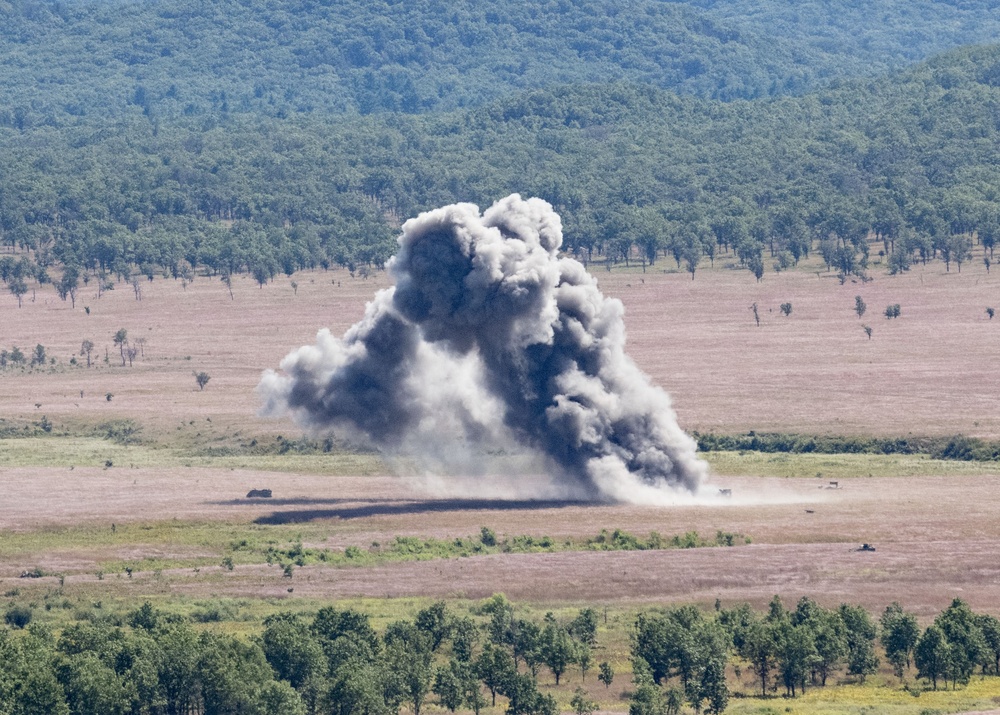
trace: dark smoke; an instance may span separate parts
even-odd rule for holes
[[[468,475],[479,470],[498,451],[519,453],[524,469],[534,474],[527,483],[544,481],[545,490],[513,485],[514,492],[606,501],[661,502],[699,490],[708,468],[695,454],[695,442],[678,427],[667,394],[653,385],[626,355],[622,303],[602,296],[595,281],[578,261],[557,256],[562,239],[560,218],[545,201],[511,195],[481,214],[474,204],[457,204],[428,212],[404,223],[399,252],[388,266],[396,286],[377,292],[361,321],[339,339],[322,330],[315,345],[294,350],[280,365],[284,373],[266,372],[259,387],[267,414],[290,413],[298,422],[316,432],[338,431],[410,463],[431,464],[434,471]]]

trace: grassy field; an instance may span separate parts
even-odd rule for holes
[[[461,613],[494,592],[504,592],[529,614],[568,614],[586,604],[607,610],[599,644],[620,674],[609,692],[590,674],[586,689],[605,711],[627,710],[628,628],[638,609],[673,603],[765,605],[776,593],[789,605],[805,594],[828,606],[857,602],[876,612],[895,599],[925,622],[959,596],[977,610],[999,614],[1000,463],[941,461],[922,456],[707,453],[713,480],[702,499],[661,508],[489,498],[489,483],[463,480],[450,493],[441,482],[342,443],[304,435],[288,421],[260,419],[254,388],[262,372],[325,326],[338,333],[358,319],[385,275],[362,280],[334,270],[296,276],[297,292],[283,279],[259,288],[250,278],[234,278],[233,299],[220,281],[202,277],[187,286],[160,278],[144,287],[142,302],[126,289],[78,297],[76,309],[42,289],[19,310],[12,296],[0,297],[0,350],[43,344],[55,364],[0,372],[0,581],[5,603],[32,604],[37,619],[58,628],[79,618],[117,617],[145,600],[212,628],[252,635],[266,616],[280,610],[311,612],[332,601],[369,612],[380,627],[441,597]],[[935,267],[855,285],[809,269],[769,275],[760,283],[718,261],[718,268],[691,276],[662,269],[597,271],[603,290],[625,302],[630,353],[673,397],[683,427],[726,434],[754,429],[820,434],[1000,436],[998,329],[983,312],[996,301],[1000,279],[970,265],[960,276]],[[797,700],[734,698],[727,713],[919,713],[996,707],[1000,683],[979,679],[957,692],[909,694],[885,671],[867,684],[815,689]],[[739,546],[598,551],[585,544],[603,530],[670,539],[694,532],[710,542],[719,531],[750,538]],[[549,539],[553,547],[464,553],[453,541],[474,539],[485,525],[502,538]],[[144,348],[132,367],[122,365],[111,336],[122,327]],[[554,692],[567,708],[578,673]],[[889,322],[880,312],[888,303],[901,303],[903,316]],[[859,320],[852,309],[858,293],[868,302],[870,314]],[[83,339],[95,341],[92,368],[79,353]],[[391,550],[408,539],[432,546],[415,552]],[[244,498],[256,487],[273,489],[271,500]],[[201,391],[192,374],[202,370],[212,377]],[[757,302],[763,319],[757,328],[748,306]],[[740,682],[736,692],[754,693],[747,673]],[[854,551],[865,542],[878,546],[874,554]],[[787,318],[777,308],[786,301],[794,305]],[[874,327],[870,342],[860,324]]]

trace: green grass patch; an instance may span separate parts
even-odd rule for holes
[[[744,476],[846,479],[856,477],[973,476],[1000,474],[1000,465],[994,462],[962,461],[934,459],[926,455],[840,454],[794,453],[767,453],[755,451],[712,451],[700,453],[708,461],[715,474],[726,476]]]
[[[256,454],[249,450],[242,453],[238,450],[204,450],[164,446],[140,440],[139,433],[117,425],[108,428],[113,436],[36,436],[0,439],[0,467],[75,467],[180,468],[250,469],[286,473],[319,474],[334,476],[368,476],[387,473],[385,465],[376,454],[337,451],[287,452],[272,451]]]
[[[243,539],[232,544],[233,562],[262,559],[269,564],[301,566],[320,563],[343,567],[373,565],[390,562],[459,558],[496,554],[574,551],[643,550],[718,547],[730,547],[750,543],[751,539],[741,534],[719,531],[711,538],[706,538],[693,531],[667,538],[654,531],[646,537],[638,537],[617,529],[610,533],[606,529],[592,539],[556,539],[546,536],[518,535],[500,538],[489,528],[483,527],[479,535],[450,539],[422,538],[398,535],[386,543],[374,542],[367,548],[349,546],[342,551],[304,547],[301,541],[284,547],[269,545],[265,547],[251,540]]]
[[[714,451],[755,451],[767,453],[815,454],[840,454],[927,455],[935,459],[967,461],[1000,461],[1000,441],[988,441],[963,435],[944,437],[918,437],[892,438],[869,436],[849,436],[807,435],[791,433],[759,433],[751,431],[746,434],[733,435],[701,434],[694,432],[700,450],[707,452]]]
[[[645,550],[739,546],[752,540],[741,534],[719,531],[713,537],[704,537],[693,531],[669,537],[655,532],[641,538],[620,530],[606,531],[588,539],[557,539],[547,536],[521,535],[499,537],[485,526],[479,535],[449,539],[397,536],[383,543],[375,542],[366,547],[326,548],[321,545],[330,533],[325,525],[264,525],[240,523],[167,521],[150,523],[131,523],[114,526],[77,526],[7,534],[0,542],[0,560],[21,562],[45,554],[71,552],[81,562],[92,559],[93,567],[68,569],[66,573],[92,572],[102,578],[163,572],[167,570],[221,566],[229,571],[239,566],[267,563],[289,568],[320,564],[343,568],[372,566],[384,563],[458,558],[507,553],[536,553],[566,551]]]
[[[775,698],[768,700],[756,698],[731,698],[726,711],[727,715],[757,715],[790,713],[794,715],[941,715],[960,712],[996,709],[1000,700],[1000,677],[976,677],[968,685],[955,690],[926,690],[922,682],[910,683],[911,688],[905,689],[893,678],[888,682],[876,678],[863,685],[855,684],[828,685],[824,688],[809,688],[805,695],[794,699]]]

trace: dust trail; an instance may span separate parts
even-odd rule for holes
[[[562,239],[560,218],[545,201],[514,194],[481,213],[473,204],[455,204],[425,213],[403,224],[399,251],[387,266],[395,285],[377,293],[367,307],[364,318],[338,339],[322,329],[315,344],[297,349],[281,362],[282,373],[266,371],[258,388],[268,415],[288,414],[314,432],[337,432],[432,473],[477,476],[480,489],[491,494],[661,504],[688,501],[706,479],[707,465],[697,457],[695,442],[679,428],[667,394],[651,383],[626,354],[622,302],[604,297],[581,263],[558,255]]]

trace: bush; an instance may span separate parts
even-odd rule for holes
[[[7,610],[5,614],[5,620],[7,624],[14,628],[23,629],[31,622],[33,615],[31,607],[20,605],[12,605]]]
[[[495,532],[487,527],[481,527],[481,542],[483,546],[490,547],[496,546],[497,542]]]

